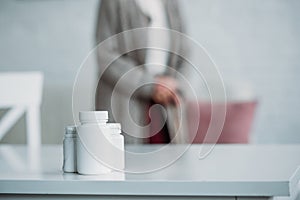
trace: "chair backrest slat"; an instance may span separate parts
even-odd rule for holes
[[[41,101],[43,81],[43,74],[40,72],[5,72],[0,74],[0,107],[12,107],[18,105],[30,106],[39,105]]]

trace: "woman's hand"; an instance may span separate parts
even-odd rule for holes
[[[157,103],[164,105],[169,105],[171,104],[177,106],[179,105],[178,85],[177,81],[174,78],[165,76],[161,76],[156,78],[156,84],[155,84],[153,97],[152,97],[154,102]]]

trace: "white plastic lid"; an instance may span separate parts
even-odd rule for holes
[[[119,123],[108,123],[107,126],[108,124],[109,128],[115,130],[113,131],[117,131],[117,133],[121,133],[121,124]]]
[[[76,126],[67,126],[65,129],[65,134],[76,134],[77,130],[76,131]]]
[[[109,127],[112,129],[116,129],[120,130],[121,128],[121,124],[119,123],[108,123]]]
[[[104,122],[108,121],[108,112],[106,111],[80,111],[79,116],[79,118],[80,122],[84,123],[93,122],[97,122],[106,121]]]

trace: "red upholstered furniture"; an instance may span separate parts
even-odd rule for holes
[[[224,126],[220,136],[216,143],[248,143],[255,112],[257,105],[257,101],[249,101],[245,102],[227,102],[225,106],[226,106],[226,114]],[[189,130],[190,142],[195,143],[203,143],[211,118],[211,102],[192,102],[187,105],[188,115],[188,124]],[[220,103],[216,103],[216,109],[220,109],[225,104]],[[200,119],[197,120],[197,112],[201,113],[200,114]],[[196,135],[192,134],[196,132]],[[195,138],[192,137],[195,136]]]

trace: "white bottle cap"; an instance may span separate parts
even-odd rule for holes
[[[108,123],[109,127],[113,129],[121,129],[121,124],[119,123]]]
[[[109,128],[110,128],[118,132],[119,133],[121,133],[121,124],[119,123],[108,123]]]
[[[65,134],[76,134],[77,130],[76,131],[76,126],[70,125],[72,126],[69,126],[65,127]]]
[[[81,111],[79,114],[79,119],[81,123],[92,123],[90,122],[96,123],[105,121],[106,123],[108,120],[108,112],[106,111]]]

